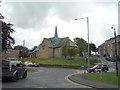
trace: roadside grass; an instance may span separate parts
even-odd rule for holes
[[[64,58],[26,58],[18,59],[23,62],[28,61],[30,61],[34,63],[44,64],[48,64],[61,65],[65,65],[78,66],[87,66],[87,62],[86,62],[84,57],[73,57],[73,59],[72,60],[68,60]],[[90,62],[93,62],[96,63],[101,61],[99,60],[95,57],[90,57]]]
[[[118,85],[118,77],[117,77],[115,72],[103,72],[102,75],[102,79],[100,78],[101,74],[102,73],[89,73],[85,75],[85,78],[88,79],[95,81],[102,82],[115,85]]]

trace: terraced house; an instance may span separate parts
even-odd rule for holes
[[[62,57],[62,47],[66,46],[71,47],[77,47],[77,46],[74,42],[69,39],[69,37],[61,38],[58,37],[57,29],[57,25],[55,28],[55,32],[54,37],[48,38],[44,38],[41,44],[39,45],[38,46],[32,53],[32,55],[33,57],[44,58],[58,57]]]
[[[98,51],[100,55],[105,56],[103,55],[111,56],[115,56],[115,38],[113,37],[107,40],[102,44],[98,47]],[[117,54],[120,58],[120,36],[119,34],[116,38],[117,44]]]

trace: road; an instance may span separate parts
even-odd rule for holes
[[[28,73],[28,77],[25,79],[21,79],[16,82],[4,81],[2,84],[3,88],[86,88],[86,87],[74,84],[67,80],[65,77],[70,74],[75,73],[83,73],[83,70],[73,69],[57,68],[47,68],[41,67],[36,69],[38,69],[38,71],[36,72],[32,72]]]

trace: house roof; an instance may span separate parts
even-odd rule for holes
[[[106,41],[102,44],[100,46],[112,44],[116,43],[115,42],[115,38],[113,37],[107,40],[104,40]],[[116,36],[116,42],[119,43],[120,41],[120,35]]]

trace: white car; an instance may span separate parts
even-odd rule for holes
[[[34,64],[30,61],[27,61],[23,63],[27,66],[32,66]]]

